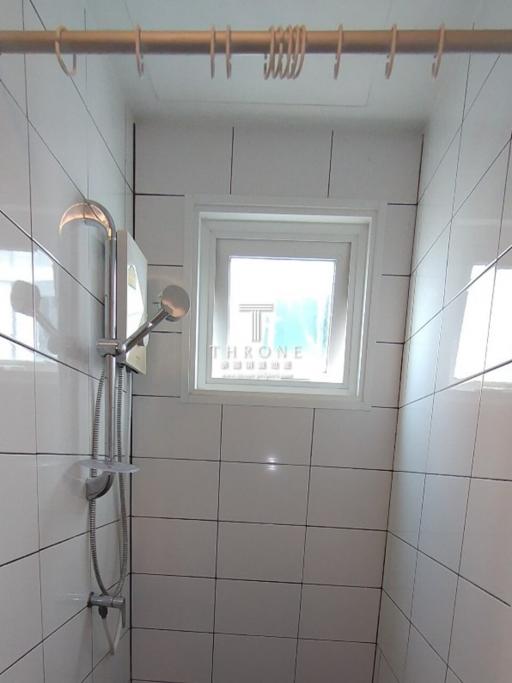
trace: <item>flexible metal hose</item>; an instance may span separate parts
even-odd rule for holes
[[[99,587],[102,593],[114,597],[120,596],[126,579],[128,568],[128,527],[125,483],[123,474],[117,474],[119,484],[120,502],[121,532],[120,565],[120,576],[118,581],[110,591],[103,580],[99,565],[97,547],[96,512],[96,499],[89,500],[89,524],[91,556],[94,573]],[[122,438],[123,426],[122,422],[124,368],[119,369],[116,391],[116,452],[115,457],[118,461],[122,461]],[[102,372],[99,382],[95,403],[92,437],[92,455],[94,459],[98,458],[99,450],[98,446],[101,415],[101,407],[105,377]],[[97,474],[93,469],[91,473],[93,477]]]

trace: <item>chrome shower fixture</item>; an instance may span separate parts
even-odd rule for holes
[[[160,301],[160,309],[152,319],[144,323],[125,340],[117,345],[117,354],[124,354],[138,344],[144,344],[148,334],[159,324],[165,320],[172,322],[178,321],[187,314],[190,307],[190,301],[187,292],[182,288],[176,285],[168,285],[163,292]]]

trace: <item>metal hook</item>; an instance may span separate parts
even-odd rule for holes
[[[274,70],[275,54],[276,30],[274,26],[269,27],[270,37],[270,45],[269,52],[266,56],[264,64],[264,78],[268,79],[273,71]]]
[[[56,28],[55,47],[55,53],[60,66],[64,72],[67,76],[72,77],[77,74],[77,55],[73,53],[73,60],[71,69],[69,69],[63,59],[61,50],[62,32],[67,30],[65,26],[61,25]]]
[[[334,78],[337,79],[339,74],[341,60],[341,56],[343,47],[343,26],[341,23],[338,27],[338,38],[336,54],[335,60],[334,71]]]
[[[210,36],[210,65],[211,79],[213,79],[215,75],[215,65],[216,43],[216,33],[215,28],[216,27],[212,26]]]
[[[442,57],[444,52],[445,40],[445,32],[446,34],[445,24],[441,24],[439,31],[439,38],[437,52],[434,58],[432,66],[432,76],[435,80],[439,73]]]
[[[231,27],[228,25],[226,28],[225,52],[226,62],[226,74],[228,79],[232,78],[231,77],[231,73],[232,69],[231,64]]]
[[[392,72],[396,53],[397,41],[397,26],[398,25],[394,24],[391,29],[391,42],[390,51],[388,55],[385,72],[385,75],[388,80],[391,76]]]
[[[139,77],[142,77],[144,74],[144,59],[141,47],[141,29],[140,25],[137,25],[134,30],[135,36],[135,54],[137,66]]]
[[[305,25],[301,25],[299,28],[300,44],[300,54],[298,62],[293,78],[296,79],[300,74],[302,70],[304,62],[306,49],[307,35],[307,29]]]

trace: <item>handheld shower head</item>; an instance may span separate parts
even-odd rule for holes
[[[172,322],[179,320],[187,314],[190,306],[190,301],[187,292],[182,288],[176,285],[168,285],[163,291],[160,302],[160,309],[152,319],[144,323],[123,342],[119,346],[120,353],[126,353],[137,344],[144,343],[145,338],[158,324],[167,319]]]
[[[189,296],[185,290],[179,286],[175,285],[168,285],[163,291],[160,302],[161,307],[166,313],[166,319],[173,322],[179,320],[188,313],[190,306]]]

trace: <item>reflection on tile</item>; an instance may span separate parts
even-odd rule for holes
[[[492,307],[485,365],[486,369],[512,360],[511,346],[512,342],[512,327],[510,315],[510,295],[512,288],[512,250],[501,257],[496,266],[496,277],[492,302]],[[501,381],[510,381],[512,374],[510,368],[502,370]]]
[[[36,453],[35,422],[34,380],[34,353],[0,336],[0,370],[2,377],[0,384],[0,402],[2,406],[0,413],[0,451],[7,453],[27,452]]]
[[[17,227],[0,213],[0,270],[1,274],[0,291],[0,333],[10,337],[29,346],[34,347],[34,318],[32,260],[32,244],[29,238]]]

